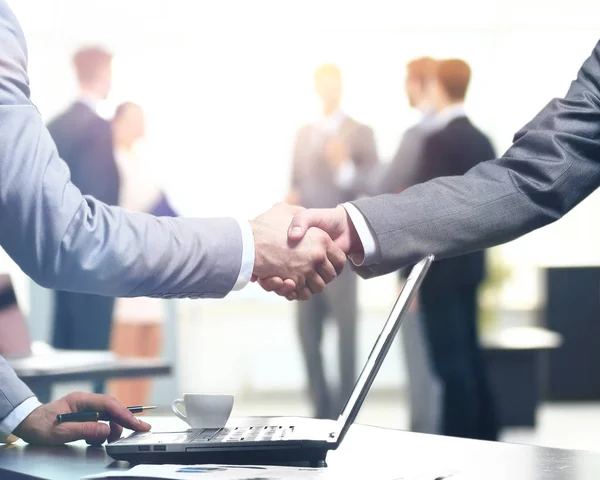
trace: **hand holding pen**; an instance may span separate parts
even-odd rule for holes
[[[73,422],[86,422],[109,421],[113,420],[109,412],[105,411],[82,411],[84,412],[68,413],[59,414],[55,417],[58,423]],[[140,413],[157,408],[155,406],[131,406],[126,408],[133,414]]]
[[[27,442],[32,444],[47,445],[56,445],[81,439],[90,444],[99,445],[107,440],[111,442],[120,438],[123,427],[138,431],[150,431],[150,425],[136,418],[132,412],[117,402],[116,398],[106,395],[83,393],[72,393],[58,400],[35,408],[17,427],[13,433]],[[57,421],[57,415],[79,414],[84,412],[89,415],[89,412],[106,414],[110,424],[97,421],[96,417],[91,421]]]

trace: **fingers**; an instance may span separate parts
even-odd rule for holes
[[[310,290],[311,294],[316,294],[320,293],[325,289],[326,283],[324,279],[318,274],[314,273],[315,274],[308,275],[306,279],[307,286]]]
[[[298,289],[297,290],[297,299],[303,301],[309,300],[312,296],[312,292],[311,291],[307,286],[304,286]]]
[[[101,445],[109,437],[111,430],[107,424],[98,422],[87,422],[83,423],[64,423],[57,427],[55,437],[50,441],[53,443],[66,443],[82,439],[91,445]]]
[[[294,291],[287,295],[286,294],[286,299],[289,301],[293,301],[298,299],[298,293],[295,291]]]
[[[283,283],[282,287],[275,291],[276,294],[280,296],[284,296],[286,297],[292,293],[293,293],[296,287],[296,285],[294,281],[290,279],[285,279]]]
[[[296,283],[291,279],[282,280],[281,278],[277,277],[269,277],[269,278],[258,280],[259,285],[267,292],[273,292],[280,296],[285,297],[289,300],[294,300],[297,298],[297,294],[295,291],[296,287]]]
[[[258,280],[259,285],[266,291],[269,292],[277,291],[284,287],[284,280],[279,277],[272,276],[274,277],[269,277],[265,279]]]
[[[121,437],[123,429],[123,427],[117,423],[111,421],[110,424],[110,433],[107,439],[109,443],[117,440]]]
[[[327,284],[333,281],[337,277],[338,273],[336,268],[328,257],[327,259],[318,266],[316,272],[321,278]]]
[[[81,393],[69,394],[65,399],[72,405],[74,411],[106,411],[113,421],[127,428],[137,431],[147,431],[151,429],[150,425],[142,421],[137,418],[123,406],[113,397],[108,395]]]
[[[346,255],[334,242],[330,242],[327,248],[327,259],[331,264],[336,273],[336,276],[341,273],[346,263],[347,259]]]

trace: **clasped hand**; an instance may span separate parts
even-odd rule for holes
[[[253,281],[257,281],[267,291],[272,291],[291,300],[308,300],[312,295],[322,292],[326,285],[335,279],[341,272],[346,262],[347,255],[362,252],[362,246],[344,208],[340,206],[332,209],[317,209],[307,210],[300,207],[279,203],[251,222],[255,244],[255,264],[253,274]]]

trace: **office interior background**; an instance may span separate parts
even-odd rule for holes
[[[252,218],[283,198],[289,186],[292,143],[297,127],[319,115],[312,82],[314,68],[325,61],[337,64],[343,73],[345,111],[374,128],[381,161],[390,161],[403,132],[418,119],[408,105],[403,88],[406,62],[422,55],[463,58],[474,71],[466,105],[472,120],[490,136],[499,155],[507,149],[514,134],[552,98],[564,95],[577,71],[598,40],[599,2],[592,0],[553,1],[529,0],[473,0],[414,2],[366,1],[245,1],[125,0],[16,0],[9,2],[22,23],[28,42],[32,98],[46,121],[68,105],[77,91],[70,55],[80,46],[98,42],[115,53],[113,89],[105,111],[127,99],[141,104],[146,112],[148,131],[142,151],[175,207],[185,216],[233,216]],[[183,392],[212,392],[235,393],[237,413],[276,414],[308,414],[304,373],[296,336],[293,305],[252,285],[222,301],[169,301],[164,356],[176,362],[175,378],[157,381],[152,398],[163,407]],[[494,312],[491,328],[537,324],[546,303],[543,269],[558,266],[600,266],[600,196],[596,193],[557,223],[490,252],[494,264],[509,273],[483,303]],[[542,406],[537,433],[507,435],[506,439],[577,448],[598,448],[590,437],[576,435],[582,428],[599,431],[600,404],[549,404]],[[388,357],[360,420],[405,429],[407,420],[404,365],[399,345]],[[363,363],[398,290],[395,274],[360,283],[359,368]],[[13,269],[22,308],[28,313],[32,338],[48,341],[50,296]],[[328,371],[333,375],[337,370],[333,328],[326,333],[325,350]]]

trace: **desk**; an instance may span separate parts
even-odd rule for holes
[[[465,475],[458,480],[592,480],[600,478],[600,453],[554,449],[522,445],[497,443],[420,434],[365,426],[355,425],[350,430],[345,440],[338,450],[329,453],[327,472],[334,478],[388,479],[411,478],[410,473],[432,472],[431,480],[437,475],[457,471]],[[27,446],[20,442],[11,446],[0,446],[0,479],[5,480],[26,480],[33,479],[56,480],[78,480],[85,475],[102,472],[105,468],[126,468],[127,464],[112,461],[101,447],[87,447],[81,442],[62,447],[48,448]],[[147,417],[154,426],[157,417]]]
[[[158,359],[145,359],[141,358],[119,359],[106,354],[107,352],[59,351],[50,355],[39,357],[35,356],[19,359],[6,359],[17,374],[31,389],[43,403],[50,401],[51,389],[54,384],[77,381],[103,381],[108,379],[128,377],[144,377],[166,375],[171,374],[171,367],[168,362]],[[44,365],[46,358],[48,362]]]

